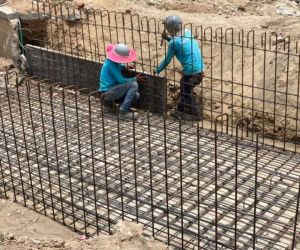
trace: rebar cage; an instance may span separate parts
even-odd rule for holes
[[[299,170],[300,158],[298,154],[262,145],[258,141],[257,135],[253,144],[251,137],[247,138],[247,118],[239,119],[236,129],[237,137],[216,131],[212,132],[183,121],[175,121],[163,116],[143,112],[137,120],[125,122],[114,116],[105,113],[98,95],[92,92],[88,95],[82,95],[78,90],[29,77],[23,84],[16,87],[13,80],[15,76],[9,74],[0,89],[0,137],[2,142],[0,150],[1,181],[0,186],[1,194],[14,197],[14,200],[32,208],[80,232],[90,236],[104,232],[111,233],[114,225],[120,220],[131,220],[144,224],[147,234],[176,247],[184,249],[193,248],[209,249],[213,248],[293,249],[299,241]],[[225,123],[224,132],[228,131],[228,115],[217,117]]]
[[[131,220],[144,224],[146,234],[177,248],[188,249],[295,249],[299,248],[300,155],[297,143],[299,119],[299,71],[294,75],[300,64],[300,57],[297,49],[287,37],[279,44],[277,34],[269,37],[265,34],[258,37],[254,31],[248,32],[207,28],[185,24],[185,28],[192,29],[200,44],[207,68],[205,79],[196,91],[204,111],[204,120],[198,123],[172,119],[166,114],[161,115],[140,110],[138,120],[122,121],[116,116],[106,113],[96,91],[92,91],[87,94],[80,89],[80,81],[54,83],[49,80],[41,80],[42,75],[26,78],[20,84],[15,73],[6,73],[4,82],[0,84],[0,154],[0,193],[36,210],[82,233],[92,236],[103,232],[112,233],[114,225],[120,220]],[[137,71],[151,72],[161,57],[166,54],[167,45],[160,47],[161,35],[164,31],[162,23],[154,19],[131,14],[87,9],[76,9],[67,5],[53,5],[46,3],[39,3],[37,11],[40,20],[46,22],[47,32],[41,37],[36,37],[28,43],[41,46],[45,49],[96,61],[105,60],[105,44],[124,42],[137,50],[139,58],[135,66]],[[165,72],[168,86],[167,100],[169,108],[173,108],[180,77],[177,63],[173,63]],[[23,21],[23,30],[30,28]],[[49,67],[47,61],[40,67]]]

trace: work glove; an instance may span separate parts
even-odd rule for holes
[[[162,35],[162,39],[163,39],[169,42],[171,39],[172,38],[168,35],[166,34],[168,33],[163,33]]]
[[[131,64],[127,66],[127,69],[132,70],[136,69],[135,68],[135,65],[133,64]]]
[[[140,82],[144,82],[148,79],[147,78],[146,76],[142,74],[138,74],[136,77],[137,81]]]

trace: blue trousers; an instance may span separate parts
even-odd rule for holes
[[[121,103],[120,110],[124,112],[129,112],[132,104],[137,101],[138,101],[139,97],[138,86],[137,82],[131,82],[129,83],[121,84],[116,86],[109,90],[109,92],[113,92],[115,94],[111,95],[109,99],[106,98],[105,101],[109,101],[107,102],[113,101],[119,103]]]

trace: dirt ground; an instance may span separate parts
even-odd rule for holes
[[[296,1],[292,0],[202,0],[121,0],[95,0],[91,1],[74,0],[74,2],[87,8],[104,9],[119,11],[129,11],[133,14],[138,14],[161,19],[170,14],[179,14],[185,22],[190,22],[199,25],[228,28],[228,27],[239,28],[246,30],[252,30],[275,31],[282,32],[286,35],[294,35],[299,36],[299,33],[294,31],[299,30],[300,26],[298,19],[300,13],[300,9]],[[25,12],[31,9],[31,0],[8,0],[9,4],[16,8],[21,12]]]
[[[4,71],[9,70],[15,67],[14,64],[13,60],[1,57],[0,58],[0,71]]]
[[[143,231],[142,226],[134,223],[124,222],[117,224],[114,230],[114,235],[110,236],[104,235],[97,237],[86,239],[82,236],[76,234],[64,226],[57,223],[48,218],[29,209],[12,202],[11,200],[0,199],[0,250],[7,250],[11,249],[16,250],[43,249],[56,249],[81,250],[97,249],[101,250],[118,249],[133,250],[137,249],[160,250],[169,249],[169,248],[155,241],[151,238],[146,238],[142,236]]]

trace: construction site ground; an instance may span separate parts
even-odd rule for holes
[[[115,228],[115,232],[113,236],[101,235],[102,236],[87,239],[84,237],[73,232],[66,227],[28,208],[26,208],[13,202],[12,200],[0,199],[0,250],[7,250],[11,249],[16,250],[51,249],[86,250],[94,250],[99,249],[103,250],[118,249],[124,249],[129,250],[137,249],[160,250],[167,249],[167,247],[162,244],[155,241],[151,238],[146,238],[142,236],[143,231],[142,226],[134,223],[121,223]]]
[[[158,19],[162,19],[171,14],[176,14],[182,17],[185,22],[190,22],[197,25],[228,28],[243,29],[247,31],[253,30],[267,32],[281,32],[285,35],[290,35],[299,37],[299,33],[295,32],[300,29],[300,24],[297,17],[300,13],[300,9],[296,1],[286,0],[217,0],[213,1],[209,0],[131,0],[93,0],[86,1],[78,0],[70,1],[79,5],[83,4],[85,8],[105,9],[118,11],[154,17]],[[9,5],[10,4],[21,12],[28,12],[32,7],[32,0],[8,0]],[[58,1],[61,2],[68,2],[66,1]]]
[[[177,0],[148,0],[144,1],[136,0],[101,0],[87,1],[75,0],[79,4],[85,3],[85,7],[104,8],[111,10],[124,11],[161,19],[170,14],[176,14],[181,16],[184,21],[206,26],[242,29],[248,31],[253,30],[270,33],[277,32],[292,36],[294,40],[300,38],[300,25],[299,20],[300,8],[295,1],[283,0],[276,1],[268,0],[235,0],[218,0],[214,1],[208,0],[183,1]],[[140,236],[140,230],[136,237],[129,237],[129,240],[122,240],[122,234],[118,234],[109,238],[105,236],[85,241],[79,240],[79,235],[73,233],[64,227],[28,209],[15,204],[8,200],[0,200],[0,249],[28,249],[55,248],[78,249],[162,249],[165,247],[149,240],[146,240]],[[10,4],[21,12],[27,12],[32,8],[31,0],[8,0],[9,5]],[[0,58],[0,70],[5,70],[12,67],[11,61]],[[282,6],[292,11],[287,15],[280,11]]]

